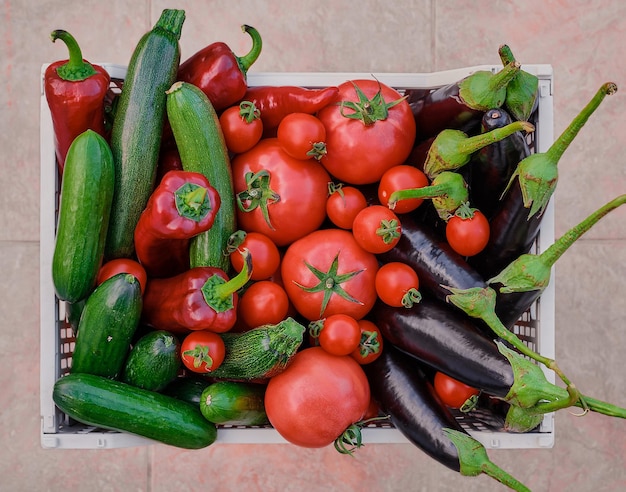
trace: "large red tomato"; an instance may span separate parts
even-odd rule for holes
[[[349,80],[339,85],[339,92],[335,99],[318,113],[318,117],[326,127],[326,154],[320,161],[330,174],[340,181],[352,184],[365,184],[377,182],[386,170],[405,161],[413,148],[416,134],[416,126],[411,109],[407,101],[394,89],[375,80]]]
[[[366,251],[359,246],[351,232],[340,229],[323,229],[315,231],[296,241],[287,248],[281,264],[281,274],[284,286],[293,305],[300,314],[311,321],[335,314],[346,314],[358,320],[362,318],[372,309],[377,297],[375,286],[375,280],[378,264],[375,255]]]
[[[311,347],[297,353],[290,364],[283,372],[271,378],[267,386],[265,396],[265,408],[268,419],[277,432],[290,443],[304,447],[314,448],[323,447],[333,443],[348,427],[362,419],[370,404],[370,390],[368,381],[361,366],[350,356],[337,356],[329,354],[320,347]]]
[[[234,189],[238,203],[237,218],[238,226],[248,232],[252,231],[262,233],[269,237],[279,246],[284,246],[319,228],[326,216],[326,204],[330,177],[324,168],[315,160],[302,161],[289,156],[281,147],[275,137],[262,140],[250,150],[235,157],[232,162]]]

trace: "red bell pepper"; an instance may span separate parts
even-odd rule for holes
[[[219,333],[227,332],[234,326],[237,319],[238,291],[249,281],[252,270],[251,256],[248,250],[244,250],[244,266],[238,274],[230,279],[224,271],[215,267],[195,267],[173,277],[161,279],[149,279],[143,301],[143,322],[156,329],[164,329],[177,334],[183,334],[197,330],[207,330]]]
[[[106,138],[105,125],[105,99],[110,83],[110,76],[105,69],[97,65],[93,65],[83,59],[81,49],[72,35],[65,30],[56,30],[51,33],[51,38],[53,42],[60,38],[66,45],[69,51],[69,60],[63,60],[57,61],[48,66],[44,75],[44,91],[51,113],[55,143],[55,150],[58,168],[61,176],[63,171],[66,155],[70,145],[75,138],[86,130],[91,129]]]
[[[333,98],[339,93],[339,88],[335,86],[317,89],[311,89],[295,86],[259,86],[248,88],[243,99],[251,102],[259,109],[265,136],[276,130],[281,120],[288,114],[298,112],[314,114],[330,103]]]
[[[183,272],[189,269],[189,239],[211,228],[221,204],[220,197],[216,189],[211,186],[205,176],[195,172],[174,170],[166,173],[157,187],[151,195],[134,231],[135,251],[138,259],[150,277],[169,277]]]
[[[250,67],[257,59],[260,54],[262,46],[262,40],[257,30],[251,26],[243,25],[241,29],[252,37],[252,47],[248,54],[242,57],[235,56],[228,46],[222,42],[213,43],[200,50],[180,65],[178,72],[177,80],[191,83],[198,87],[206,94],[216,111],[220,111],[234,104],[242,99],[247,89],[247,72]]]

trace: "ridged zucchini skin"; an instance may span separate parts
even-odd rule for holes
[[[94,375],[77,373],[64,376],[55,383],[53,390],[53,400],[59,409],[74,419],[85,424],[112,430],[122,431],[145,437],[172,446],[188,449],[199,449],[209,446],[216,440],[217,430],[215,425],[204,418],[198,409],[186,402],[158,393],[134,387],[121,382]]]
[[[269,424],[264,405],[264,400],[266,385],[262,384],[232,381],[218,381],[210,385],[202,392],[199,404],[202,415],[208,420],[216,424],[257,426]]]
[[[111,149],[103,137],[94,131],[88,130],[77,137],[72,143],[67,154],[60,195],[56,237],[52,263],[52,277],[56,294],[59,299],[73,303],[85,299],[94,288],[98,272],[103,260],[106,237],[111,211],[114,183],[114,167]]]
[[[211,229],[193,238],[190,243],[190,267],[207,266],[220,268],[228,273],[230,266],[229,257],[225,253],[229,237],[236,231],[236,215],[233,182],[230,160],[218,117],[208,97],[197,87],[191,84],[178,81],[167,91],[166,106],[168,118],[180,156],[183,169],[203,174],[220,195],[221,204]]]
[[[71,372],[93,374],[114,379],[119,376],[129,351],[132,338],[139,324],[142,308],[142,299],[139,282],[133,275],[121,273],[108,279],[98,286],[87,299],[80,318],[72,360]]]
[[[105,258],[132,257],[134,251],[134,229],[154,187],[162,135],[165,119],[165,93],[175,80],[180,59],[179,41],[185,14],[182,10],[165,9],[151,31],[144,34],[136,46],[129,63],[112,127],[111,145],[115,166],[115,185],[111,219],[106,243]]]

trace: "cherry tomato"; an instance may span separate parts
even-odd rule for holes
[[[379,328],[371,321],[362,319],[358,321],[360,332],[360,339],[358,347],[350,354],[360,365],[368,364],[374,361],[381,355],[383,348],[383,338]]]
[[[232,162],[234,188],[238,205],[237,214],[237,222],[240,228],[246,231],[260,232],[271,238],[279,247],[287,245],[318,228],[326,218],[326,202],[328,195],[328,184],[330,177],[320,163],[314,160],[304,161],[292,158],[282,150],[276,138],[264,138],[252,149],[235,157]]]
[[[363,193],[357,188],[350,186],[336,186],[332,184],[328,186],[330,193],[326,205],[327,216],[334,225],[345,230],[351,229],[354,219],[359,212],[367,207],[367,202]]]
[[[327,153],[320,161],[336,179],[348,184],[366,184],[378,181],[386,170],[405,161],[413,149],[416,133],[416,126],[410,105],[396,90],[375,80],[349,80],[339,85],[339,93],[329,104],[319,111],[317,115],[326,128],[326,139]],[[363,119],[358,119],[358,113],[363,115]]]
[[[358,322],[353,317],[343,314],[334,314],[324,319],[322,328],[318,337],[320,346],[328,352],[334,355],[348,355],[358,348],[361,337],[361,331]]]
[[[266,389],[265,400],[265,410],[270,423],[283,438],[295,445],[311,448],[320,448],[331,444],[351,425],[359,421],[365,415],[370,403],[370,390],[368,381],[361,366],[349,356],[336,356],[328,353],[320,347],[309,347],[298,352],[284,371],[270,379]]]
[[[346,314],[360,320],[372,309],[377,297],[375,289],[375,276],[379,265],[376,257],[359,246],[351,233],[341,229],[326,229],[315,231],[293,243],[288,247],[281,263],[281,273],[284,285],[291,301],[298,312],[311,322],[338,313]]]
[[[471,387],[439,371],[435,373],[434,382],[434,388],[436,393],[447,406],[457,409],[461,408],[466,401],[471,397],[479,394],[479,390]]]
[[[251,280],[264,280],[275,274],[280,265],[280,253],[278,247],[269,237],[262,233],[254,232],[237,231],[231,238],[231,249],[230,258],[231,264],[238,273],[243,269],[243,257],[241,253],[246,249],[250,251],[252,262],[252,269]]]
[[[259,111],[253,103],[248,101],[243,101],[237,106],[230,107],[223,111],[219,118],[226,145],[229,151],[236,154],[242,153],[249,150],[257,144],[261,138],[263,133],[263,126]]]
[[[422,188],[429,185],[429,181],[425,173],[418,168],[408,165],[399,165],[391,168],[384,173],[380,180],[378,187],[378,197],[381,204],[387,207],[389,198],[393,192],[406,189]],[[395,205],[393,209],[395,213],[399,214],[411,212],[416,209],[423,203],[423,199],[411,199],[399,200]]]
[[[301,160],[307,160],[313,158],[319,161],[326,152],[326,131],[324,125],[315,115],[297,112],[286,115],[281,121],[277,130],[277,137],[280,144],[284,151],[292,157]]]
[[[352,231],[356,241],[362,248],[371,253],[378,254],[386,252],[392,249],[399,242],[401,235],[401,225],[398,216],[390,209],[382,205],[370,205],[358,213],[353,222]]]
[[[458,215],[452,216],[447,222],[445,231],[447,240],[450,246],[458,253],[463,256],[473,256],[479,253],[485,248],[489,241],[490,231],[489,222],[482,212],[474,210],[472,218],[463,218]]]
[[[386,304],[395,307],[411,307],[415,302],[419,302],[421,298],[419,291],[419,279],[417,274],[413,268],[406,264],[401,262],[389,262],[381,266],[376,275],[375,284],[378,297]]]
[[[199,330],[188,333],[183,340],[181,344],[181,358],[184,365],[188,370],[198,373],[208,373],[216,369],[222,364],[225,354],[225,346],[222,338],[216,333],[205,330]]]
[[[289,299],[283,287],[277,283],[267,280],[263,280],[252,283],[239,298],[238,313],[245,325],[252,328],[267,324],[275,324],[286,318],[289,310]]]
[[[96,284],[99,285],[116,274],[123,273],[128,273],[133,275],[138,281],[140,285],[142,295],[144,293],[147,281],[147,275],[143,266],[138,262],[134,260],[126,258],[119,258],[110,260],[102,265],[97,275]]]

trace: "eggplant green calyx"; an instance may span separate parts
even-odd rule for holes
[[[542,253],[538,255],[532,254],[523,254],[507,266],[497,275],[486,282],[490,284],[501,284],[500,293],[523,292],[534,290],[543,291],[549,283],[551,276],[551,268],[570,246],[597,223],[601,219],[613,210],[626,203],[626,194],[617,197],[604,205],[568,231]]]
[[[524,121],[528,120],[536,106],[538,98],[538,89],[539,81],[538,77],[521,69],[519,71],[508,84],[504,106],[516,120]],[[516,61],[509,46],[505,44],[500,46],[498,52],[501,60],[504,66]]]
[[[69,52],[69,58],[68,62],[57,67],[56,71],[60,78],[67,81],[82,81],[97,73],[94,67],[83,59],[81,50],[75,38],[68,32],[64,30],[53,30],[50,37],[53,42],[60,38],[66,45]]]
[[[352,82],[358,98],[358,102],[348,101],[342,101],[340,104],[340,112],[343,117],[362,121],[365,126],[369,126],[373,124],[377,121],[381,121],[387,119],[389,109],[405,100],[406,96],[400,98],[391,102],[387,103],[384,99],[380,85],[377,93],[370,99],[363,93],[356,83]],[[353,111],[346,114],[344,111],[345,107]]]
[[[481,111],[487,111],[490,109],[501,107],[504,103],[506,99],[507,86],[510,82],[520,70],[520,64],[514,61],[505,66],[502,70],[494,74],[493,72],[485,70],[477,71],[462,80],[459,84],[459,95],[463,102],[470,108]]]
[[[484,473],[507,486],[513,490],[530,492],[530,489],[492,462],[489,458],[486,450],[482,444],[468,434],[454,429],[444,428],[443,432],[452,442],[457,450],[460,466],[460,474],[466,476],[477,476]]]
[[[556,187],[558,179],[558,162],[566,150],[592,114],[596,110],[607,95],[614,94],[617,90],[617,85],[611,82],[602,85],[592,99],[574,119],[566,129],[545,153],[537,153],[524,158],[518,165],[502,195],[504,195],[517,177],[520,186],[525,207],[530,209],[528,218],[543,213]]]

